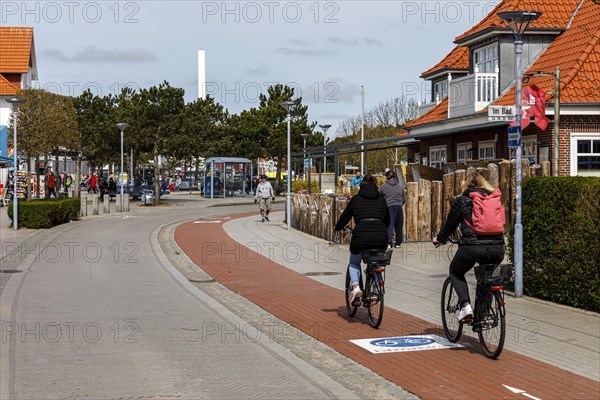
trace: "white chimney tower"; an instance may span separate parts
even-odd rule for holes
[[[204,100],[206,97],[206,67],[205,65],[206,61],[205,54],[205,50],[202,49],[198,51],[198,98]]]

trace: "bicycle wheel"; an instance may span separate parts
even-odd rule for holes
[[[384,307],[384,292],[383,287],[379,285],[379,281],[370,277],[368,280],[367,284],[370,289],[368,298],[367,299],[367,305],[369,321],[370,325],[374,328],[378,328],[381,324],[383,315]]]
[[[488,288],[483,291],[483,298],[478,299],[479,304],[475,307],[479,310],[478,326],[477,330],[481,347],[485,355],[489,358],[494,359],[498,357],[502,351],[505,339],[505,312],[501,293]]]
[[[450,342],[454,343],[458,341],[462,333],[463,325],[459,322],[458,315],[460,311],[460,306],[458,297],[453,287],[450,277],[447,277],[443,285],[441,297],[441,311],[442,323],[445,335]]]
[[[345,291],[345,295],[346,309],[349,316],[352,317],[356,314],[357,310],[357,306],[352,305],[351,300],[351,296],[350,277],[349,268],[347,268],[346,277]]]

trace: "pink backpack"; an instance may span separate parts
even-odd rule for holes
[[[472,224],[465,219],[465,221],[473,230],[477,235],[496,235],[504,232],[505,220],[505,210],[501,203],[502,192],[498,188],[490,194],[481,194],[477,192],[471,192],[469,195],[473,202],[472,215]]]

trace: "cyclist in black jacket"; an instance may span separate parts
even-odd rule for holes
[[[390,220],[389,211],[385,200],[378,191],[377,180],[371,175],[366,175],[360,184],[359,192],[348,203],[334,229],[341,230],[354,218],[355,224],[350,244],[350,256],[349,263],[352,292],[351,301],[359,299],[363,294],[359,287],[361,253],[368,250],[386,250],[388,237],[387,230]]]
[[[473,315],[465,274],[472,269],[476,262],[490,264],[503,262],[504,254],[504,237],[502,233],[495,235],[477,235],[469,225],[472,221],[471,217],[473,205],[472,199],[468,196],[470,192],[476,191],[482,194],[489,194],[496,189],[478,172],[465,178],[461,187],[464,191],[461,195],[456,197],[448,216],[441,230],[433,240],[434,245],[446,242],[450,236],[460,224],[461,236],[458,249],[450,264],[449,271],[452,280],[452,284],[458,296],[461,308],[458,320],[467,320],[472,319]]]

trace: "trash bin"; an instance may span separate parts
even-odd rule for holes
[[[153,202],[154,192],[151,190],[144,190],[142,193],[142,200],[145,206],[149,206],[147,205],[153,206]]]

